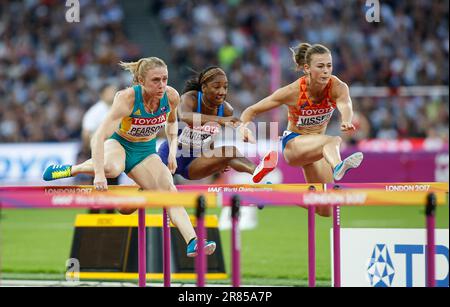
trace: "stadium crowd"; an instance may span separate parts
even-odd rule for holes
[[[381,1],[381,23],[369,23],[365,18],[365,1],[309,0],[302,1],[284,0],[261,1],[253,0],[180,1],[176,0],[150,0],[152,14],[157,16],[169,41],[172,65],[176,67],[179,80],[186,80],[192,73],[189,69],[200,70],[211,65],[219,65],[227,71],[230,81],[229,98],[239,115],[242,110],[270,93],[271,49],[278,48],[280,55],[281,85],[291,82],[300,74],[294,69],[290,49],[301,41],[324,44],[332,50],[335,74],[352,86],[382,86],[449,85],[449,66],[448,1],[417,0],[413,1]],[[0,142],[65,141],[80,138],[81,115],[99,99],[97,91],[105,81],[112,81],[123,87],[130,83],[129,76],[121,71],[117,63],[121,60],[132,60],[141,56],[139,48],[128,41],[124,28],[124,13],[116,0],[80,1],[83,12],[80,23],[68,23],[64,20],[65,8],[56,0],[41,0],[15,1],[9,0],[0,2]],[[449,111],[448,96],[431,95],[422,97],[353,98],[357,121],[361,128],[355,138],[367,138],[439,137],[448,140]],[[336,117],[330,126],[337,134]]]
[[[86,110],[99,99],[98,90],[104,82],[113,82],[125,86],[130,83],[129,75],[121,70],[117,63],[121,60],[130,60],[140,56],[140,49],[128,41],[123,30],[123,11],[115,0],[80,1],[81,22],[68,23],[65,18],[67,9],[59,0],[0,1],[0,142],[30,142],[53,141],[57,142],[80,139],[82,117]]]
[[[230,81],[230,101],[233,101],[238,111],[242,110],[270,93],[271,48],[278,47],[281,56],[282,78],[280,83],[284,85],[293,81],[298,75],[294,68],[289,47],[294,47],[301,41],[324,44],[332,50],[335,74],[352,86],[449,85],[448,64],[449,45],[447,1],[381,1],[381,23],[370,23],[366,21],[365,1],[347,1],[325,0],[294,1],[278,0],[268,1],[246,0],[191,1],[161,0],[155,2],[153,9],[163,23],[170,39],[174,62],[186,80],[190,72],[185,67],[196,69],[215,64],[227,69]],[[448,97],[440,97],[367,99],[353,98],[358,120],[362,125],[366,122],[369,127],[361,131],[358,138],[373,137],[385,138],[424,137],[435,132],[444,138],[448,138]]]

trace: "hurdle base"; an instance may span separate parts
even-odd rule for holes
[[[137,252],[138,238],[138,215],[127,216],[116,214],[85,214],[76,216],[75,229],[72,245],[71,258],[79,260],[79,279],[118,280],[134,280],[138,278],[138,256]],[[147,259],[146,264],[147,270],[146,279],[163,279],[163,219],[162,214],[146,214]],[[186,256],[186,244],[177,228],[171,223],[171,278],[184,280],[196,278],[194,259]],[[224,259],[218,226],[218,218],[214,215],[207,215],[205,221],[208,239],[216,241],[216,250],[214,254],[208,257],[208,263],[207,280],[222,280],[228,278],[225,269]],[[190,216],[192,224],[196,227],[196,220],[195,216]]]

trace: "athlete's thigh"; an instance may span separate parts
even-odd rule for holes
[[[105,141],[104,146],[104,157],[105,157],[104,161],[105,165],[114,165],[117,167],[122,169],[122,172],[125,168],[125,163],[126,155],[125,150],[123,147],[117,140],[113,139],[109,139]]]
[[[224,169],[228,166],[229,162],[234,156],[234,152],[229,152],[229,154],[226,154],[226,147],[219,147],[214,149],[214,155],[209,156],[201,156],[195,159],[189,164],[188,169],[189,178],[192,180],[198,180],[212,175]]]
[[[323,157],[323,147],[329,142],[332,137],[325,135],[318,134],[320,135],[301,135],[295,138],[288,142],[285,148],[284,153],[285,160],[292,166],[301,166],[313,163],[322,159]]]
[[[303,166],[303,172],[307,183],[332,183],[334,182],[332,169],[328,162],[323,158],[315,162]]]
[[[138,184],[142,188],[146,190],[153,190],[172,191],[176,190],[173,181],[172,175],[166,165],[164,165],[160,158],[157,154],[152,154],[132,169],[127,175]]]

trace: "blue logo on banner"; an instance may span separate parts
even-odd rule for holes
[[[372,253],[367,271],[371,286],[376,287],[391,287],[395,274],[395,270],[388,250],[385,244],[376,244]]]

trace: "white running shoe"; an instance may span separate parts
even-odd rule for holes
[[[276,168],[278,161],[278,152],[276,151],[269,151],[263,158],[260,162],[258,166],[256,168],[253,174],[252,179],[254,183],[258,183],[268,174]]]
[[[347,172],[351,169],[359,167],[363,159],[363,153],[361,152],[356,152],[345,159],[334,168],[333,175],[334,179],[338,181],[342,179]]]

